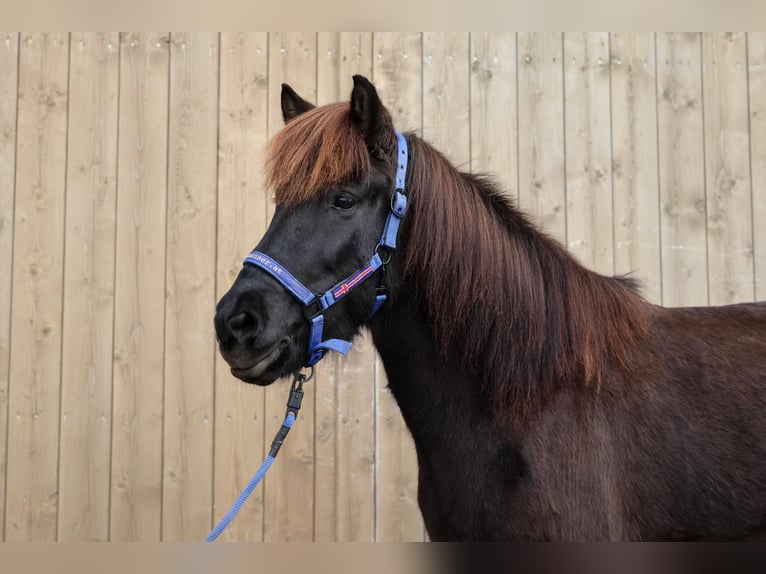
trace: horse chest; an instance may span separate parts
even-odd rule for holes
[[[490,540],[507,538],[508,513],[511,509],[518,490],[525,477],[526,469],[525,464],[518,450],[512,447],[495,444],[475,448],[466,442],[462,445],[451,445],[440,448],[425,449],[417,446],[419,467],[418,501],[431,540]]]

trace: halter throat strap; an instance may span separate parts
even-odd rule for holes
[[[407,206],[405,183],[408,164],[408,146],[405,138],[398,130],[396,133],[398,145],[395,187],[392,193],[389,212],[378,244],[369,262],[366,266],[322,293],[314,293],[279,263],[266,254],[255,249],[244,259],[244,264],[250,264],[260,268],[268,273],[281,284],[303,306],[310,329],[306,367],[312,366],[322,359],[327,350],[333,350],[346,355],[351,348],[352,342],[340,339],[331,339],[323,340],[324,316],[325,311],[370,277],[379,269],[389,263],[391,253],[396,247],[399,228]],[[386,300],[386,293],[378,293],[370,317],[377,312]]]

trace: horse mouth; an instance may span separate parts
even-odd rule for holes
[[[249,367],[241,368],[231,367],[231,373],[236,377],[246,382],[254,382],[270,368],[276,364],[284,355],[290,343],[290,337],[284,337],[264,355]]]

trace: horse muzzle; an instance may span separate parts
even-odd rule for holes
[[[295,339],[306,339],[306,328],[304,319],[295,305],[280,292],[270,294],[258,289],[246,289],[235,283],[227,294],[219,301],[214,320],[215,330],[221,356],[229,365],[232,375],[245,382],[264,386],[297,370],[303,363],[301,351],[304,347],[297,344]],[[282,320],[272,320],[278,317]]]

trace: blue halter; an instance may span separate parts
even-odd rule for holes
[[[391,200],[391,208],[386,220],[380,240],[368,265],[321,294],[314,293],[271,257],[255,249],[244,259],[244,264],[251,264],[260,268],[267,272],[284,286],[286,290],[304,306],[311,330],[309,340],[306,367],[312,366],[322,359],[327,350],[333,350],[347,355],[352,345],[350,341],[335,339],[322,340],[324,321],[324,312],[369,277],[378,269],[390,262],[390,253],[395,249],[399,227],[406,210],[407,202],[405,187],[408,159],[408,149],[406,139],[398,130],[396,134],[398,142],[396,180]],[[386,300],[386,295],[382,292],[376,296],[375,305],[370,316],[374,315]],[[311,305],[318,305],[318,311],[310,313]],[[385,259],[380,254],[381,247],[387,251]]]

